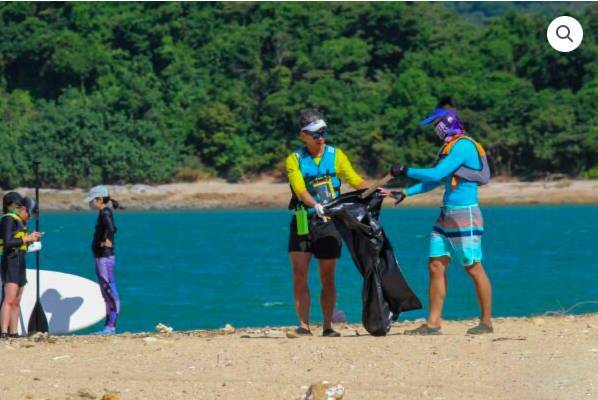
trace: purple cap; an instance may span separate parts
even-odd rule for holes
[[[463,130],[461,123],[456,110],[452,108],[442,108],[438,107],[440,108],[436,108],[432,114],[420,122],[421,125],[428,125],[432,123],[437,120],[440,120],[442,123],[443,132],[445,136],[451,136],[462,132]]]
[[[438,108],[440,107],[436,108],[435,109],[432,114],[421,121],[420,120],[420,125],[428,125],[432,123],[437,119],[438,119],[442,118],[449,113],[449,109],[443,108]]]

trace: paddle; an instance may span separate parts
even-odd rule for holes
[[[36,262],[36,302],[29,321],[27,333],[31,335],[37,332],[48,332],[48,322],[40,300],[40,251],[35,252]],[[39,161],[34,161],[35,183],[35,217],[36,226],[35,230],[39,232],[40,228],[39,211],[39,188],[40,184],[39,173]]]
[[[380,187],[397,177],[400,176],[401,172],[397,167],[393,167],[387,175],[380,179],[376,181],[366,190],[361,194],[361,198],[364,199],[371,195],[375,191]]]

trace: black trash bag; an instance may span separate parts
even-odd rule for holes
[[[359,196],[364,191],[356,191],[342,195],[325,206],[326,214],[332,218],[351,254],[356,267],[364,278],[362,292],[362,322],[366,330],[373,336],[385,336],[390,329],[392,321],[396,321],[401,312],[422,309],[421,302],[409,287],[400,270],[391,245],[385,233],[378,220],[383,199],[380,194],[376,192],[364,199]]]

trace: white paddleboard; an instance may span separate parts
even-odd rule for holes
[[[75,275],[54,271],[40,270],[40,299],[48,321],[50,334],[58,334],[74,332],[88,327],[104,319],[106,314],[106,307],[98,284],[88,279]],[[19,333],[25,335],[31,314],[36,301],[36,269],[27,269],[27,278],[28,282],[24,290],[20,306]]]

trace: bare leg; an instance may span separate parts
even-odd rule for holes
[[[492,294],[491,283],[481,263],[475,263],[464,268],[472,279],[476,288],[477,295],[481,310],[481,315],[480,320],[488,326],[492,326],[491,312],[492,306]]]
[[[20,286],[22,287],[18,287],[17,295],[11,309],[10,321],[9,326],[9,333],[14,334],[18,334],[19,314],[20,304],[24,287]]]
[[[323,315],[323,329],[325,330],[331,327],[331,323],[335,305],[336,305],[335,269],[337,260],[335,259],[319,259],[320,273],[320,277],[322,285],[321,298],[321,304]]]
[[[295,304],[295,308],[302,328],[309,329],[310,294],[308,284],[309,263],[312,257],[312,253],[302,252],[289,252],[293,270],[293,283]]]
[[[0,331],[3,333],[9,333],[9,327],[13,328],[11,322],[11,317],[13,313],[13,307],[16,303],[17,313],[17,319],[18,317],[18,306],[17,299],[20,298],[19,293],[19,286],[14,283],[5,283],[4,286],[4,300],[1,307],[0,312],[0,321],[1,319]]]
[[[442,310],[446,295],[447,284],[446,281],[446,269],[450,262],[450,257],[446,256],[440,257],[431,257],[429,260],[429,272],[430,276],[429,293],[429,305],[430,309],[427,323],[430,328],[439,328],[441,325],[441,320]]]

